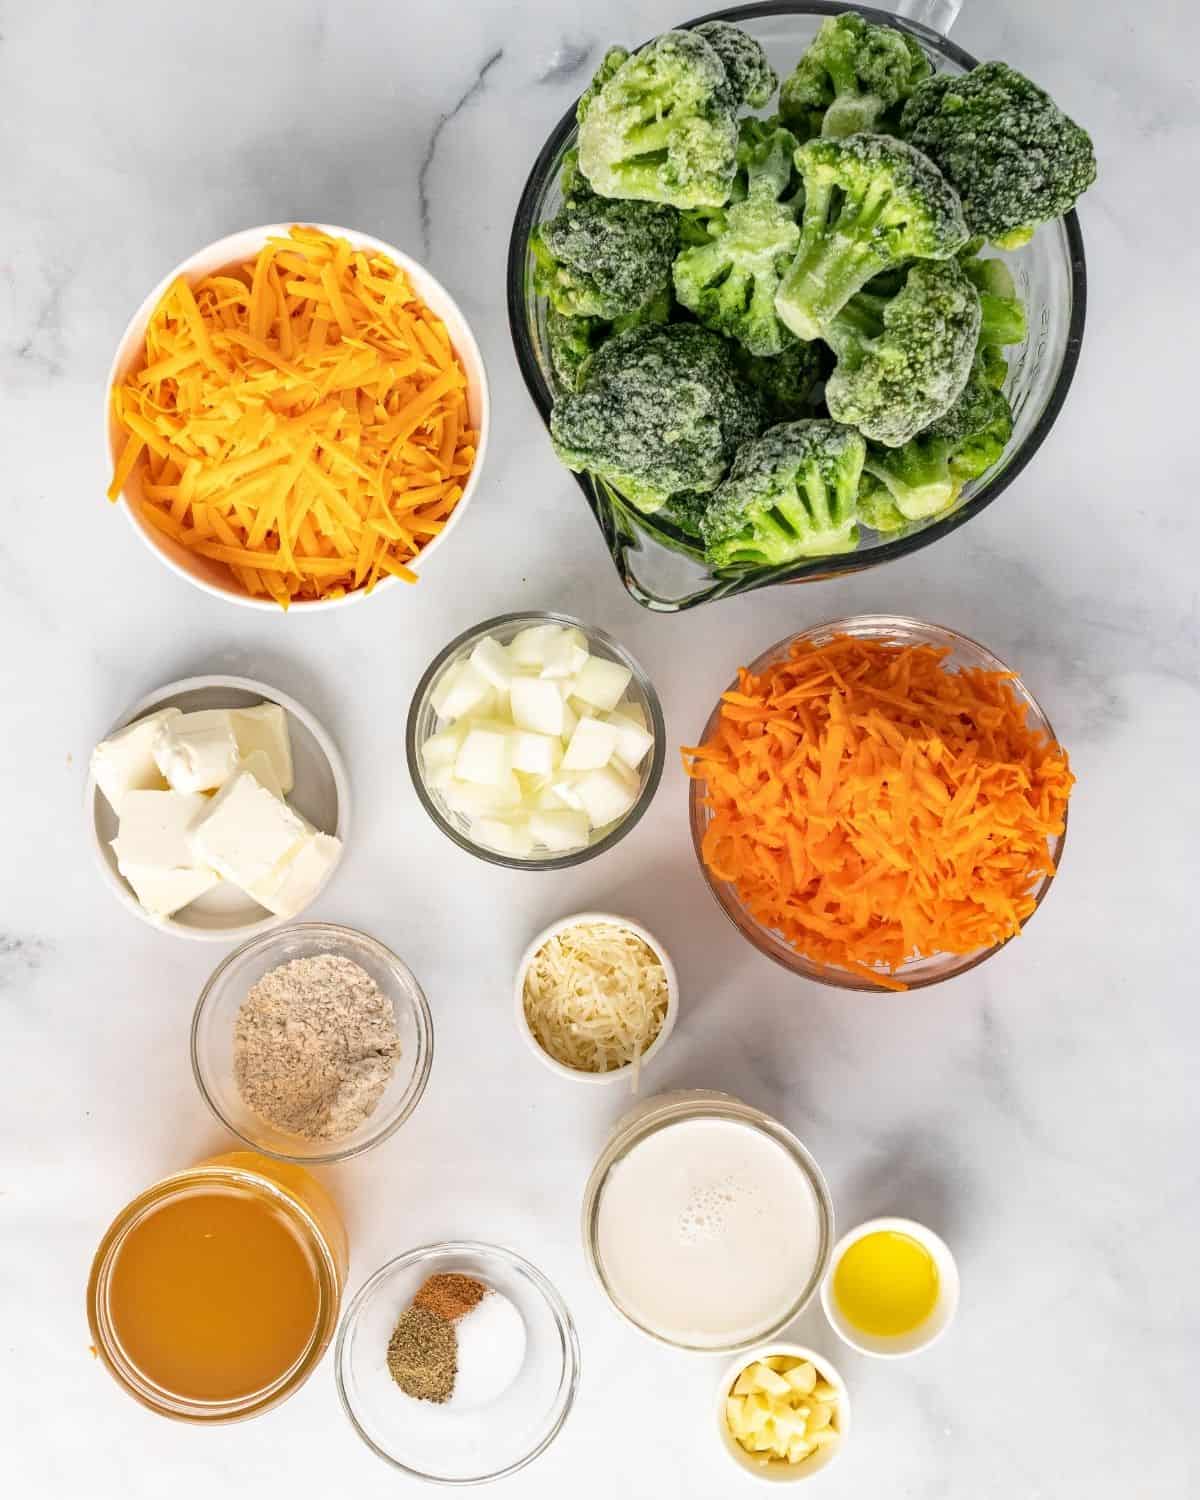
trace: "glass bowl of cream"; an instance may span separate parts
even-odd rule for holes
[[[817,1292],[828,1264],[833,1238],[833,1206],[823,1175],[809,1152],[789,1130],[765,1113],[721,1092],[697,1090],[662,1094],[645,1101],[622,1118],[594,1167],[585,1191],[582,1225],[585,1253],[591,1269],[616,1311],[644,1334],[671,1347],[706,1353],[734,1352],[771,1339],[796,1318]]]

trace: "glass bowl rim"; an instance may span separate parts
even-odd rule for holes
[[[920,530],[841,557],[819,559],[825,570],[809,577],[767,580],[778,583],[817,581],[861,571],[912,554],[952,533],[981,513],[1019,477],[1048,436],[1064,405],[1078,367],[1087,312],[1087,272],[1083,236],[1077,212],[1073,209],[1061,218],[1066,239],[1071,308],[1061,364],[1046,404],[1029,433],[1001,472],[985,482],[979,491],[940,519]],[[535,224],[538,199],[568,136],[576,127],[574,103],[552,129],[530,169],[516,206],[507,255],[506,284],[510,337],[525,386],[543,424],[548,428],[554,398],[542,371],[525,316],[525,271],[529,236]],[[835,16],[851,9],[873,23],[906,30],[967,70],[980,65],[978,59],[944,35],[909,18],[868,6],[827,0],[758,0],[754,3],[726,7],[678,24],[677,29],[688,29],[718,18],[732,23],[777,15]],[[595,516],[587,473],[571,474]],[[674,607],[678,613],[708,601],[707,595],[683,600]],[[638,603],[650,608],[631,587],[622,570],[622,582]]]
[[[328,1166],[358,1157],[390,1138],[410,1117],[422,1099],[432,1068],[434,1041],[432,1014],[422,987],[409,967],[382,942],[356,929],[336,923],[306,922],[274,928],[241,944],[222,959],[203,986],[193,1014],[190,1035],[190,1052],[193,1077],[202,1098],[216,1120],[249,1148],[267,1157],[302,1167]],[[274,1150],[236,1127],[223,1113],[207,1086],[199,1055],[199,1031],[202,1017],[226,972],[241,958],[295,936],[318,941],[325,935],[365,947],[376,960],[395,971],[407,993],[417,1037],[417,1054],[401,1108],[375,1132],[356,1145],[338,1150],[299,1156]]]
[[[580,1378],[580,1345],[572,1315],[557,1288],[537,1266],[516,1252],[490,1242],[463,1239],[426,1243],[392,1257],[377,1268],[357,1290],[347,1305],[338,1329],[334,1349],[334,1375],[341,1406],[355,1432],[373,1453],[395,1468],[419,1480],[448,1487],[463,1487],[494,1481],[517,1472],[539,1457],[558,1436],[574,1405]],[[371,1295],[389,1274],[408,1268],[434,1256],[497,1258],[533,1286],[549,1309],[561,1341],[563,1365],[554,1402],[556,1413],[549,1428],[528,1453],[500,1469],[486,1474],[461,1478],[438,1476],[405,1464],[382,1449],[361,1426],[347,1391],[343,1370],[350,1332]]]
[[[613,847],[640,822],[658,790],[665,765],[666,724],[657,690],[638,660],[607,632],[576,617],[555,610],[516,610],[494,616],[460,633],[439,651],[420,678],[411,699],[404,737],[409,774],[419,801],[438,829],[456,845],[487,863],[508,869],[538,871],[574,868]],[[633,808],[601,839],[580,849],[552,855],[524,859],[499,853],[471,841],[447,819],[428,792],[420,763],[417,726],[434,680],[456,654],[472,639],[521,622],[558,624],[579,629],[588,639],[600,643],[631,671],[648,706],[654,738],[650,766]]]
[[[753,672],[797,640],[822,640],[838,634],[867,634],[867,628],[893,627],[919,635],[925,645],[966,645],[986,658],[990,668],[1010,674],[1017,694],[1040,721],[1037,725],[1054,743],[1061,744],[1048,715],[1021,675],[980,642],[954,628],[910,616],[875,613],[849,616],[817,624],[785,636],[763,651],[744,669]],[[715,881],[704,862],[701,850],[705,822],[700,779],[689,778],[689,819],[693,848],[706,888],[725,917],[751,947],[794,977],[835,988],[880,996],[891,992],[867,979],[807,960],[813,969],[800,968],[781,953],[760,943],[741,923],[721,893],[728,883]],[[1026,930],[1055,882],[1066,845],[1069,817],[1069,802],[1063,814],[1064,831],[1055,838],[1051,854],[1054,873],[1043,876],[1034,897],[1034,907],[1018,932],[971,955],[947,955],[962,960],[947,974],[901,976],[910,992],[963,976],[996,954]],[[696,744],[706,743],[718,722],[723,694],[737,688],[737,676],[721,691]],[[776,945],[784,943],[747,913],[746,920],[754,934],[762,933],[773,938]]]

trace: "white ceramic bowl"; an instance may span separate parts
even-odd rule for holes
[[[718,1386],[715,1405],[715,1417],[722,1448],[742,1472],[763,1483],[789,1483],[810,1478],[829,1467],[842,1453],[850,1434],[851,1418],[849,1395],[842,1377],[825,1356],[805,1346],[782,1342],[765,1345],[742,1354],[727,1368]],[[795,1464],[774,1460],[764,1466],[741,1447],[730,1432],[725,1417],[725,1401],[740,1373],[754,1362],[778,1355],[811,1361],[820,1376],[838,1391],[838,1428],[842,1439],[835,1445],[821,1449],[811,1457]]]
[[[900,1358],[928,1348],[946,1332],[956,1315],[960,1293],[959,1273],[953,1255],[941,1237],[922,1224],[905,1218],[881,1217],[861,1223],[841,1238],[835,1246],[821,1288],[821,1303],[827,1319],[843,1342],[861,1353],[882,1358]],[[938,1274],[938,1297],[932,1312],[919,1326],[906,1334],[888,1337],[868,1334],[847,1320],[838,1308],[833,1291],[833,1279],[840,1261],[851,1246],[874,1232],[892,1232],[906,1235],[917,1241],[933,1258]]]
[[[878,1359],[901,1359],[905,1355],[915,1355],[938,1341],[953,1322],[959,1307],[959,1269],[945,1240],[922,1224],[900,1218],[878,1218],[858,1225],[836,1243],[820,1287],[820,1302],[831,1327],[839,1339],[863,1355],[872,1355]],[[880,1231],[909,1236],[928,1251],[938,1269],[938,1298],[929,1317],[909,1332],[889,1338],[864,1333],[843,1316],[834,1296],[834,1276],[839,1262],[851,1245]]]
[[[329,235],[344,238],[358,248],[386,255],[407,274],[415,293],[443,321],[466,375],[468,412],[479,435],[475,460],[458,503],[440,531],[407,566],[417,573],[458,526],[478,486],[484,463],[490,424],[490,395],[484,362],[473,333],[456,302],[427,269],[397,248],[359,231],[318,223],[312,226]],[[291,224],[274,224],[239,231],[201,249],[174,268],[148,294],[131,319],[118,344],[105,387],[105,446],[112,465],[125,439],[112,414],[111,391],[140,357],[149,320],[167,288],[181,275],[192,282],[215,271],[253,258],[271,236],[287,236]],[[135,503],[140,494],[141,472],[139,465],[122,490],[120,505],[136,534],[173,572],[211,595],[251,608],[279,612],[276,601],[253,597],[241,590],[223,565],[188,551],[145,521]],[[292,611],[308,612],[338,608],[367,597],[360,588],[335,599],[294,602]],[[372,595],[378,595],[399,581],[390,575],[378,581]]]
[[[568,928],[584,924],[606,923],[625,928],[641,939],[659,958],[666,974],[668,989],[667,1011],[658,1034],[639,1061],[639,1074],[657,1057],[674,1028],[679,1008],[678,981],[674,965],[663,945],[645,928],[625,917],[603,912],[585,911],[566,917],[550,925],[528,945],[518,965],[514,985],[514,1008],[517,1027],[530,1049],[543,1065],[560,1077],[585,1084],[602,1085],[631,1080],[632,1064],[604,1073],[592,1073],[568,1067],[550,1056],[541,1046],[526,1020],[523,997],[525,978],[534,957],[546,942]]]
[[[286,711],[293,756],[295,784],[287,799],[317,830],[336,836],[346,845],[350,824],[350,788],[346,769],[333,738],[315,717],[293,698],[263,683],[243,677],[216,675],[177,680],[147,695],[124,712],[102,738],[159,709],[175,706],[186,712],[208,709],[245,707],[264,700],[279,704]],[[158,919],[144,909],[119,871],[111,842],[117,836],[118,818],[89,773],[85,797],[86,827],[102,877],[122,906],[149,925],[180,937],[218,942],[243,941],[293,920],[273,915],[236,887],[225,882],[167,919]]]

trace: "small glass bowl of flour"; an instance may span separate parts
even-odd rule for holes
[[[311,922],[279,929],[247,942],[226,958],[209,979],[196,1006],[191,1035],[192,1068],[203,1099],[221,1123],[250,1146],[277,1158],[310,1164],[332,1163],[358,1155],[390,1136],[412,1114],[424,1091],[432,1060],[432,1020],[424,994],[409,968],[380,942],[353,929]]]

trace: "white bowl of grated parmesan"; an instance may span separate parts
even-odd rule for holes
[[[679,1002],[677,974],[667,951],[649,931],[627,918],[603,912],[583,912],[561,919],[545,929],[529,944],[517,968],[514,995],[516,1023],[530,1050],[551,1071],[573,1081],[603,1085],[623,1081],[637,1091],[641,1070],[659,1054],[675,1026]]]

